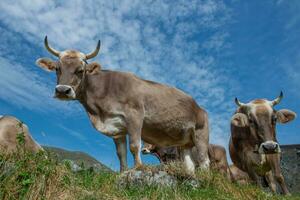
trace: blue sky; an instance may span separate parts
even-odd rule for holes
[[[75,102],[63,102],[52,98],[56,81],[55,74],[44,72],[34,64],[36,59],[42,57],[53,57],[43,48],[43,37],[48,34],[50,44],[60,50],[74,48],[86,53],[93,50],[99,38],[102,43],[100,54],[94,60],[100,63],[106,69],[132,72],[143,78],[178,87],[195,98],[197,102],[209,112],[211,132],[210,137],[211,142],[227,146],[229,137],[229,124],[230,118],[236,107],[233,100],[236,95],[241,101],[247,102],[255,98],[263,98],[274,99],[283,89],[284,97],[277,109],[287,108],[299,113],[300,70],[298,66],[300,62],[300,2],[295,0],[216,1],[212,0],[182,1],[149,1],[125,0],[121,2],[116,0],[91,1],[42,1],[34,0],[10,1],[2,0],[0,7],[0,115],[15,115],[27,124],[34,138],[41,144],[86,152],[114,169],[118,169],[118,161],[112,140],[93,129],[82,106]],[[289,144],[300,143],[299,123],[297,119],[287,125],[278,125],[278,139],[281,144]],[[143,156],[144,163],[157,163],[156,159],[150,156]],[[131,167],[132,159],[128,152]]]

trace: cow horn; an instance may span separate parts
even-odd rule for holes
[[[245,104],[240,102],[237,98],[236,96],[235,101],[236,105],[240,107],[243,106],[245,106]]]
[[[271,105],[274,106],[280,103],[283,97],[283,92],[281,91],[279,96],[277,98],[272,101],[271,100]]]
[[[44,43],[45,46],[48,51],[54,55],[54,56],[59,57],[60,52],[50,47],[48,43],[47,36],[45,36]]]
[[[90,59],[96,56],[97,56],[98,52],[99,52],[101,43],[99,39],[98,42],[96,49],[92,52],[88,54],[86,54],[86,59]]]

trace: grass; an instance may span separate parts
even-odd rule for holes
[[[220,174],[212,171],[197,171],[195,178],[199,183],[197,187],[187,184],[190,178],[187,174],[183,173],[182,165],[177,163],[171,163],[167,165],[155,167],[151,166],[145,166],[138,170],[155,172],[153,171],[163,170],[176,177],[179,183],[176,187],[166,187],[155,185],[147,186],[129,185],[121,187],[118,184],[119,174],[106,170],[102,171],[82,167],[81,171],[73,172],[70,162],[58,162],[59,159],[46,150],[35,154],[26,151],[24,147],[24,133],[19,133],[17,137],[18,147],[16,153],[6,154],[4,153],[0,154],[0,199],[5,200],[12,200],[16,199],[27,200],[51,200],[66,199],[75,200],[122,199],[142,200],[171,199],[177,200],[188,199],[234,199],[238,200],[243,199],[257,199],[262,200],[267,199],[278,200],[285,199],[289,200],[300,199],[299,195],[285,197],[268,193],[263,191],[257,187],[252,185],[238,185],[230,182]]]
[[[181,200],[182,199],[248,199],[279,199],[300,199],[300,196],[285,197],[264,192],[260,189],[252,185],[246,185],[242,186],[228,182],[226,178],[219,174],[214,172],[197,172],[196,177],[200,182],[199,186],[195,188],[188,184],[185,184],[187,176],[182,172],[181,168],[174,164],[172,164],[157,168],[148,166],[141,170],[165,170],[174,176],[178,177],[180,184],[174,188],[157,186],[128,186],[124,188],[120,188],[117,183],[118,181],[118,173],[93,171],[93,168],[85,169],[73,173],[69,162],[60,163],[47,152],[42,152],[34,154],[23,151],[20,151],[9,155],[0,155],[0,199],[6,200],[19,199],[29,200],[46,199],[80,199],[85,200],[108,199],[171,199]]]

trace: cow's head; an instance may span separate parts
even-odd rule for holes
[[[161,162],[168,162],[176,160],[179,155],[176,147],[158,147],[152,144],[151,144],[144,142],[144,146],[142,150],[142,153],[145,154],[150,154],[156,156],[160,161]]]
[[[231,122],[232,125],[238,127],[245,127],[249,128],[251,136],[250,138],[254,139],[256,144],[258,145],[258,153],[280,153],[280,148],[276,138],[276,123],[286,123],[293,120],[297,116],[294,112],[286,109],[276,110],[274,108],[275,105],[279,104],[283,96],[282,91],[279,96],[275,100],[271,101],[264,99],[257,99],[245,104],[240,102],[236,97],[235,102],[238,106],[236,114],[232,117]]]
[[[64,100],[73,100],[77,98],[80,90],[82,86],[82,83],[87,73],[88,74],[93,74],[100,70],[100,65],[94,62],[89,64],[88,65],[87,60],[92,58],[96,56],[100,49],[100,42],[99,40],[95,50],[89,54],[85,54],[75,50],[66,50],[61,52],[56,50],[49,46],[48,41],[46,35],[44,42],[46,49],[52,54],[58,58],[58,60],[54,61],[48,58],[41,58],[36,61],[36,64],[47,71],[56,71],[57,79],[57,85],[55,89],[55,97]]]
[[[155,153],[156,149],[155,145],[153,145],[149,143],[144,142],[143,148],[142,149],[142,153],[145,154],[150,154]]]

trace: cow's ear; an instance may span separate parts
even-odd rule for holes
[[[99,65],[97,62],[91,62],[93,63],[89,63],[86,67],[86,70],[87,74],[94,74],[100,71],[101,69],[100,63]]]
[[[246,115],[242,113],[236,113],[231,119],[231,124],[238,127],[245,127],[249,125],[248,119]]]
[[[277,118],[279,123],[286,123],[291,121],[296,118],[296,113],[287,109],[282,109],[276,112]]]
[[[56,62],[48,58],[40,58],[36,60],[36,64],[40,67],[47,71],[54,71],[56,68]]]

